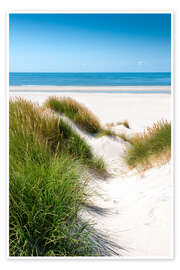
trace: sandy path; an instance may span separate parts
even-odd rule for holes
[[[172,246],[171,223],[172,219],[171,212],[172,207],[171,202],[171,188],[170,163],[158,168],[153,168],[145,172],[142,178],[135,170],[127,173],[126,167],[123,161],[123,155],[129,144],[121,139],[116,139],[106,136],[99,139],[92,138],[76,128],[76,130],[91,146],[95,154],[102,156],[108,166],[108,171],[112,176],[103,181],[99,179],[93,179],[90,185],[95,195],[91,198],[92,205],[105,210],[105,214],[98,214],[92,211],[86,211],[81,214],[84,218],[96,224],[95,227],[109,239],[126,249],[126,251],[120,251],[120,254],[129,257],[167,257],[171,256],[172,250]]]
[[[128,143],[119,138],[115,139],[105,136],[98,139],[88,135],[75,127],[72,122],[73,127],[92,147],[94,153],[103,157],[108,166],[108,170],[112,175],[106,180],[96,178],[91,181],[90,186],[94,190],[94,194],[91,200],[93,205],[102,209],[106,209],[104,213],[98,214],[94,211],[83,211],[81,216],[96,223],[95,227],[102,232],[111,240],[128,250],[122,254],[130,258],[135,257],[171,258],[172,254],[172,183],[169,164],[146,171],[143,178],[138,174],[135,170],[125,174],[126,168],[123,161],[123,154],[128,146]],[[110,122],[115,122],[127,119],[129,121],[131,129],[115,126],[116,130],[122,130],[127,136],[131,136],[137,132],[142,132],[146,126],[151,125],[155,121],[162,119],[170,119],[171,102],[170,95],[164,94],[150,94],[138,95],[118,94],[114,95],[108,94],[98,94],[94,95],[84,94],[62,94],[72,97],[88,106],[101,120],[103,124]],[[49,95],[35,95],[21,94],[21,97],[34,101],[38,101],[41,105]],[[12,98],[16,94],[11,94]]]
[[[153,169],[148,171],[144,178],[140,178],[138,175],[134,176],[125,176],[127,177],[118,176],[108,179],[104,182],[95,180],[94,188],[100,196],[96,195],[92,199],[93,203],[97,206],[105,209],[105,214],[100,215],[90,212],[84,213],[84,217],[88,218],[96,223],[95,227],[101,231],[112,240],[126,249],[126,252],[121,252],[124,256],[133,257],[139,256],[142,257],[171,257],[172,253],[171,217],[171,190],[170,169],[170,165],[168,164],[158,169]]]

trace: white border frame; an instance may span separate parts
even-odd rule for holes
[[[69,9],[63,10],[55,10],[51,9],[47,10],[37,10],[32,9],[24,10],[19,10],[9,9],[6,13],[6,38],[5,36],[7,46],[6,55],[6,63],[5,67],[6,71],[6,86],[5,84],[6,92],[6,111],[8,112],[6,117],[7,121],[7,148],[8,152],[7,157],[7,178],[6,185],[7,193],[6,208],[7,216],[6,220],[7,222],[6,235],[7,239],[6,244],[6,258],[11,261],[21,260],[24,261],[41,260],[39,261],[48,260],[88,260],[115,260],[119,261],[120,260],[137,261],[141,260],[150,261],[154,260],[159,261],[170,261],[175,259],[175,173],[174,169],[175,165],[174,163],[175,145],[175,134],[174,130],[175,124],[175,110],[174,106],[175,102],[174,83],[174,76],[175,78],[174,69],[174,38],[175,34],[174,23],[175,21],[174,12],[172,9],[158,10],[134,10],[116,10],[112,9],[100,10]],[[115,256],[107,257],[109,256],[100,257],[96,256],[92,257],[55,257],[51,256],[25,257],[13,257],[9,256],[9,243],[8,245],[9,237],[9,116],[9,93],[10,95],[9,86],[9,15],[12,14],[28,14],[32,13],[37,14],[171,14],[171,120],[173,129],[172,130],[172,147],[171,180],[172,184],[171,191],[171,229],[172,227],[171,236],[171,247],[172,253],[170,257],[156,256],[152,257],[146,256],[139,257]]]

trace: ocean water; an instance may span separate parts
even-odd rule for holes
[[[171,85],[171,72],[158,72],[152,73],[148,72],[144,73],[137,72],[139,73],[22,73],[10,72],[9,77],[9,82],[10,86],[41,85],[39,86],[45,85],[50,86],[48,85],[55,86],[167,86]]]

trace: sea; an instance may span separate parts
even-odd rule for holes
[[[9,77],[9,82],[10,86],[171,86],[171,72],[147,72],[141,73],[143,72],[129,73],[109,72],[101,73],[103,72],[90,73],[86,72],[76,73],[61,73],[63,72],[55,73],[45,73],[35,72],[31,73],[27,72],[26,73],[18,72],[10,72]],[[114,92],[113,91],[105,91],[108,92]],[[157,90],[156,92],[163,92]],[[171,92],[169,91],[162,91],[165,92]],[[150,91],[144,91],[147,92],[152,92]]]

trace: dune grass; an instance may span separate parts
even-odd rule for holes
[[[130,143],[132,143],[131,139],[130,139],[123,133],[118,133],[114,131],[110,128],[105,128],[107,129],[104,129],[95,136],[99,138],[101,138],[99,137],[106,136],[118,137],[120,138],[124,141]]]
[[[103,128],[100,123],[97,117],[88,109],[83,105],[79,103],[73,99],[69,97],[60,98],[53,96],[55,97],[49,97],[47,101],[45,102],[44,107],[44,108],[48,108],[56,112],[65,114],[68,118],[69,118],[76,124],[77,124],[83,129],[99,138],[103,136],[116,136],[121,138],[125,141],[131,142],[126,138],[127,137],[123,134],[119,134],[114,131],[110,128],[114,126],[114,123],[106,124],[107,128]],[[129,128],[128,120],[124,120],[126,121],[120,123],[122,124],[128,128]],[[100,161],[97,163],[102,164]]]
[[[83,138],[82,138],[74,131],[70,125],[69,125],[59,117],[49,114],[51,113],[44,114],[42,108],[36,104],[20,99],[15,102],[10,102],[11,111],[15,111],[11,115],[11,122],[19,122],[23,130],[27,128],[39,135],[39,138],[45,141],[54,153],[69,153],[74,159],[78,159],[84,165],[89,166],[94,169],[105,169],[105,165],[101,158],[96,157],[93,155],[90,147]],[[101,166],[98,165],[101,164]]]
[[[129,123],[126,119],[123,123],[123,124],[126,128],[130,128]]]
[[[142,135],[138,135],[132,139],[131,140],[132,143],[131,146],[125,155],[125,160],[129,167],[132,168],[136,167],[144,169],[151,167],[156,164],[161,164],[168,161],[170,159],[171,145],[171,124],[166,121],[160,121],[156,123],[150,128],[147,128],[147,131]]]
[[[111,123],[108,123],[105,125],[109,128],[116,126],[115,125],[112,121]]]
[[[55,111],[61,113],[62,113],[68,117],[75,123],[88,132],[93,134],[97,133],[101,131],[101,125],[99,121],[95,115],[83,105],[79,103],[73,99],[69,97],[57,98],[59,97],[49,97],[45,104],[45,107],[50,108]]]
[[[88,180],[83,167],[82,163],[99,167],[103,167],[102,160],[95,160],[88,145],[65,123],[58,118],[49,116],[43,115],[39,106],[23,100],[19,99],[15,101],[10,101],[9,110],[9,121],[10,127],[9,131],[10,141],[9,168],[10,172],[9,187],[9,256],[87,256],[96,255],[97,250],[93,250],[88,238],[87,224],[79,220],[78,213],[87,199],[86,186]]]
[[[124,120],[123,122],[117,122],[116,124],[112,122],[113,123],[108,123],[105,125],[109,128],[113,127],[117,125],[123,125],[127,128],[130,128],[128,120]]]
[[[127,128],[130,128],[128,120],[124,120],[123,122],[117,122],[117,125],[123,125]]]
[[[95,137],[99,138],[103,136],[117,136],[116,132],[114,131],[110,128],[105,128],[107,129],[103,129],[95,135],[97,136]]]

